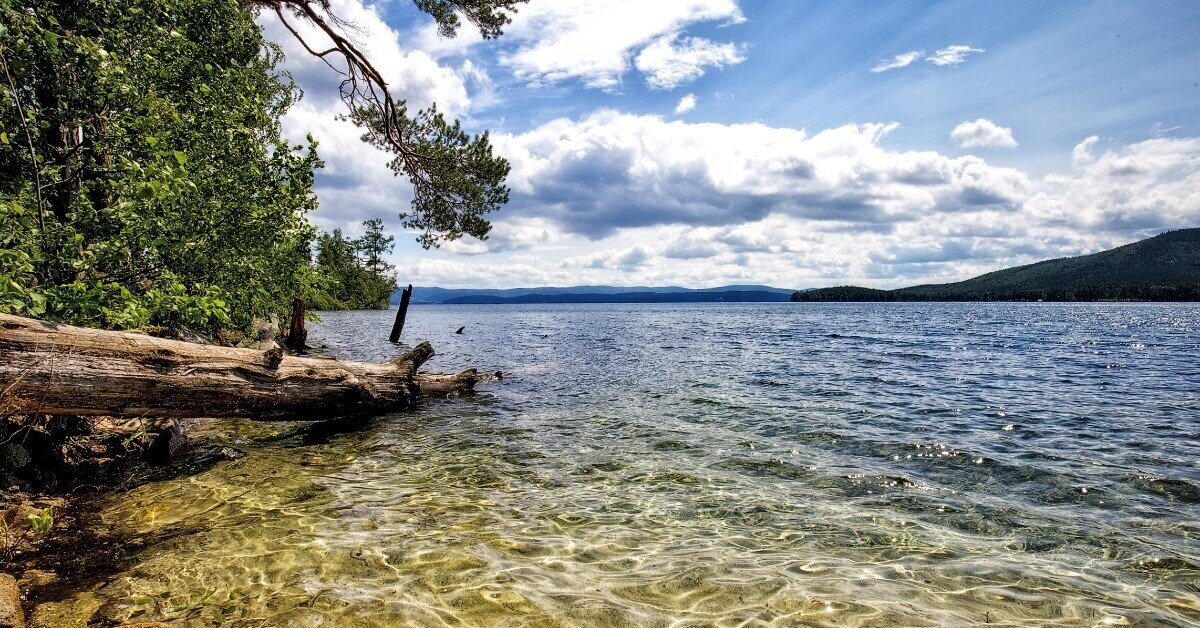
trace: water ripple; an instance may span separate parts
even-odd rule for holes
[[[121,530],[165,539],[132,556],[120,574],[100,584],[101,612],[110,621],[162,619],[240,625],[839,626],[1003,624],[1008,625],[1188,625],[1200,622],[1200,312],[1195,305],[698,304],[690,305],[413,306],[405,337],[432,339],[439,352],[431,368],[501,370],[509,376],[472,398],[441,402],[314,443],[239,422],[213,424],[199,438],[234,439],[246,455],[196,476],[139,487],[102,515]],[[379,360],[403,350],[384,341],[391,313],[329,313],[311,335],[345,358]]]

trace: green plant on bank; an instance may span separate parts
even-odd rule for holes
[[[301,93],[280,69],[281,48],[265,39],[256,18],[260,10],[273,11],[290,23],[301,20],[334,37],[343,25],[324,0],[0,0],[0,312],[105,328],[138,328],[170,334],[185,329],[209,335],[249,329],[255,319],[286,320],[293,299],[330,285],[310,261],[316,232],[305,216],[317,207],[313,173],[322,166],[314,139],[295,145],[282,137],[280,119]],[[403,100],[393,100],[377,71],[346,37],[331,39],[350,68],[342,93],[350,118],[363,127],[366,140],[393,153],[392,167],[414,184],[414,204],[400,216],[427,247],[468,234],[484,239],[491,225],[482,216],[507,201],[507,161],[493,155],[486,133],[472,137],[432,108],[410,114]],[[518,0],[417,0],[416,7],[432,16],[446,35],[453,34],[463,17],[488,37],[496,37]],[[356,294],[381,295],[383,281],[363,285],[354,277]],[[367,267],[378,279],[384,272],[367,256]]]
[[[16,522],[11,522],[5,517],[0,517],[0,551],[6,564],[11,562],[18,553],[28,546],[31,541],[43,538],[50,532],[54,524],[53,508],[47,508],[38,512],[29,514],[23,519],[24,526],[22,527]]]

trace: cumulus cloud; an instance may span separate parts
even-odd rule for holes
[[[1200,138],[1156,138],[1095,153],[1100,138],[1092,135],[1076,146],[1072,154],[1074,168],[1072,173],[1048,175],[1036,195],[1027,202],[1032,213],[1041,222],[1088,232],[1148,233],[1159,230],[1200,224]]]
[[[562,119],[549,122],[521,135],[496,135],[499,150],[512,161],[513,214],[544,217],[568,232],[599,239],[623,228],[665,224],[722,225],[753,221],[773,213],[826,221],[845,221],[865,225],[885,225],[896,221],[913,220],[932,212],[970,211],[990,206],[1010,209],[1028,186],[1027,178],[1016,170],[991,166],[974,156],[951,158],[931,152],[897,152],[884,149],[879,143],[897,124],[848,125],[809,135],[806,131],[755,124],[693,124],[603,110],[577,121]]]
[[[766,283],[794,287],[855,283],[884,287],[934,281],[952,281],[1007,266],[1101,250],[1164,230],[1200,223],[1200,138],[1159,138],[1103,150],[1099,137],[1086,138],[1072,151],[1073,165],[1068,171],[1039,178],[971,156],[954,158],[931,151],[896,151],[885,146],[894,124],[849,125],[815,132],[759,125],[692,124],[606,110],[575,120],[554,120],[521,134],[497,136],[501,152],[513,159],[513,202],[496,218],[497,232],[521,228],[535,236],[503,243],[483,257],[514,254],[513,260],[541,259],[537,274],[522,282],[712,285],[732,283]]]
[[[1166,229],[1200,224],[1200,138],[1161,137],[1123,146],[1091,136],[1074,147],[1066,171],[1040,178],[972,156],[950,157],[933,151],[899,150],[887,145],[895,123],[855,124],[813,131],[756,124],[692,124],[660,117],[601,110],[579,118],[551,120],[517,134],[493,134],[498,153],[512,160],[512,202],[494,216],[492,237],[483,242],[467,238],[436,251],[409,256],[403,247],[393,262],[404,269],[405,280],[427,285],[560,285],[586,283],[717,285],[732,283],[764,283],[792,287],[853,283],[882,286],[953,280],[1005,266],[1103,249]],[[710,63],[638,67],[645,48],[661,45],[685,51],[693,40],[684,33],[690,24],[742,20],[734,0],[618,1],[601,9],[581,0],[533,1],[513,25],[517,34],[504,59],[519,76],[538,83],[572,79],[596,87],[614,87],[634,68],[656,77],[689,76],[718,66]],[[284,120],[285,133],[296,140],[313,131],[328,166],[317,178],[322,206],[314,218],[322,227],[351,226],[368,217],[394,218],[410,202],[410,187],[386,168],[387,155],[359,141],[359,129],[338,119],[337,76],[292,43],[289,35],[264,15],[268,36],[286,47],[288,66],[307,94]],[[417,107],[433,101],[459,115],[467,115],[493,98],[490,78],[477,64],[455,55],[474,45],[471,29],[426,51],[406,49],[372,7],[358,0],[335,0],[334,9],[360,25],[355,36],[382,64],[390,82]],[[1016,145],[1009,130],[979,119],[964,140]],[[952,46],[910,60],[951,67],[981,49]],[[584,19],[613,12],[609,23],[632,23],[634,13],[646,18],[614,41],[606,41],[615,29]],[[678,114],[696,106],[691,94],[678,101]]]
[[[880,60],[879,64],[870,70],[875,73],[881,73],[886,71],[905,67],[913,63],[924,55],[924,51],[920,50],[915,50],[895,55],[891,60]]]
[[[703,75],[708,66],[719,68],[745,61],[745,47],[730,43],[718,43],[707,39],[696,37],[681,38],[676,35],[667,35],[656,40],[641,51],[636,60],[636,68],[644,74],[647,85],[654,89],[671,89],[692,81]]]
[[[740,61],[741,48],[732,44],[721,44],[698,38],[679,38],[689,25],[706,22],[736,23],[744,20],[736,0],[616,0],[600,3],[589,0],[535,0],[521,8],[505,31],[505,41],[516,44],[515,50],[502,54],[501,61],[519,77],[535,83],[548,84],[576,78],[589,87],[612,89],[617,87],[631,67],[630,61],[636,54],[640,70],[647,73],[647,80],[652,86],[666,88],[700,76],[706,67],[726,65]]]
[[[951,133],[951,137],[960,147],[971,148],[975,147],[986,148],[1014,148],[1018,146],[1010,128],[1002,127],[987,119],[981,118],[974,121],[963,122],[956,126]]]
[[[441,110],[451,115],[461,115],[471,105],[464,77],[454,68],[441,65],[425,51],[402,46],[399,32],[389,26],[374,5],[367,5],[361,0],[331,0],[331,11],[354,26],[347,34],[382,73],[394,92],[419,108],[436,102]],[[338,86],[342,78],[321,60],[310,55],[284,27],[273,13],[263,12],[260,17],[266,38],[281,45],[286,56],[285,67],[304,89],[307,101],[333,105],[339,98]],[[328,39],[316,29],[299,20],[291,19],[291,23],[314,49],[322,50],[328,47]],[[335,66],[342,62],[330,56],[329,61]]]
[[[620,269],[626,270],[638,267],[654,257],[655,253],[646,244],[638,244],[627,248],[616,250],[607,250],[588,255],[568,258],[561,263],[562,268]]]
[[[406,209],[412,197],[411,188],[405,181],[396,177],[386,165],[390,158],[387,153],[360,140],[362,131],[351,122],[337,118],[329,108],[316,105],[306,99],[293,107],[282,121],[285,136],[299,139],[310,133],[319,141],[318,153],[325,162],[325,167],[317,173],[316,189],[321,207],[312,218],[320,227],[349,229],[370,218],[394,219],[399,211]]]
[[[1080,142],[1073,148],[1072,155],[1072,162],[1075,167],[1079,168],[1095,160],[1092,150],[1100,141],[1099,136],[1091,135]]]
[[[680,115],[691,111],[696,108],[697,100],[694,94],[689,93],[681,98],[674,110],[675,115]]]
[[[926,58],[927,61],[938,66],[953,66],[964,62],[969,55],[985,52],[983,48],[975,48],[968,45],[957,44],[945,47],[936,51]]]

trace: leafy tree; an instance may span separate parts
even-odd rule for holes
[[[349,118],[364,130],[364,140],[396,156],[388,165],[398,174],[404,174],[415,188],[410,210],[400,214],[405,226],[422,232],[418,239],[426,249],[468,235],[485,240],[491,225],[483,216],[508,202],[509,192],[503,181],[511,168],[505,159],[493,155],[488,134],[471,135],[463,131],[458,121],[448,122],[435,106],[410,114],[405,101],[393,98],[382,75],[359,49],[339,31],[340,18],[331,13],[328,0],[254,0],[260,6],[269,7],[310,53],[323,59],[342,75],[341,96],[349,111]],[[497,37],[510,19],[508,13],[527,0],[414,0],[416,7],[435,18],[444,36],[453,36],[460,25],[460,14],[477,26],[484,38]],[[313,46],[291,25],[294,18],[315,26],[328,40],[327,46]]]
[[[374,217],[362,223],[365,228],[365,234],[353,242],[364,266],[373,273],[381,276],[394,270],[394,267],[385,261],[384,257],[394,249],[394,237],[383,233],[383,220]]]
[[[396,282],[391,266],[381,259],[391,248],[391,237],[382,236],[382,221],[375,219],[363,223],[367,228],[367,234],[357,239],[347,239],[340,229],[318,235],[315,247],[315,281],[311,300],[314,307],[327,310],[383,308],[388,306],[391,294],[396,290]]]
[[[282,57],[278,46],[265,40],[255,19],[258,9],[274,10],[282,20],[304,19],[330,38],[329,49],[308,51],[330,62],[340,58],[346,79],[340,89],[350,117],[364,128],[365,139],[394,153],[393,167],[413,181],[416,197],[403,219],[427,247],[468,234],[484,239],[490,226],[483,216],[507,200],[507,161],[493,155],[487,135],[470,135],[432,108],[410,114],[403,100],[393,98],[377,69],[341,32],[348,25],[331,13],[327,0],[0,0],[0,310],[92,326],[212,332],[248,327],[256,317],[285,318],[292,299],[325,280],[314,275],[309,253],[316,232],[304,216],[316,207],[312,172],[321,166],[312,137],[302,146],[284,141],[278,121],[300,93],[278,66]],[[463,18],[477,26],[485,37],[496,37],[520,0],[415,0],[416,7],[434,17],[444,35],[454,35]],[[382,254],[369,262],[376,276],[382,276]]]
[[[313,231],[303,216],[317,205],[312,190],[313,170],[321,165],[311,138],[307,147],[289,145],[280,135],[279,118],[299,95],[289,80],[275,69],[281,58],[277,48],[265,41],[246,7],[220,0],[83,0],[22,3],[0,0],[0,51],[4,82],[0,154],[0,223],[5,224],[0,284],[6,284],[2,305],[8,311],[104,327],[190,328],[211,332],[281,312],[299,287]]]

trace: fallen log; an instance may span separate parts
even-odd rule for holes
[[[473,369],[453,376],[416,372],[435,353],[431,345],[424,341],[399,358],[376,364],[284,355],[277,347],[266,351],[197,344],[132,333],[89,329],[0,314],[0,407],[11,413],[179,418],[236,417],[260,420],[316,420],[383,413],[409,407],[420,397],[452,395],[471,391],[478,378]]]

